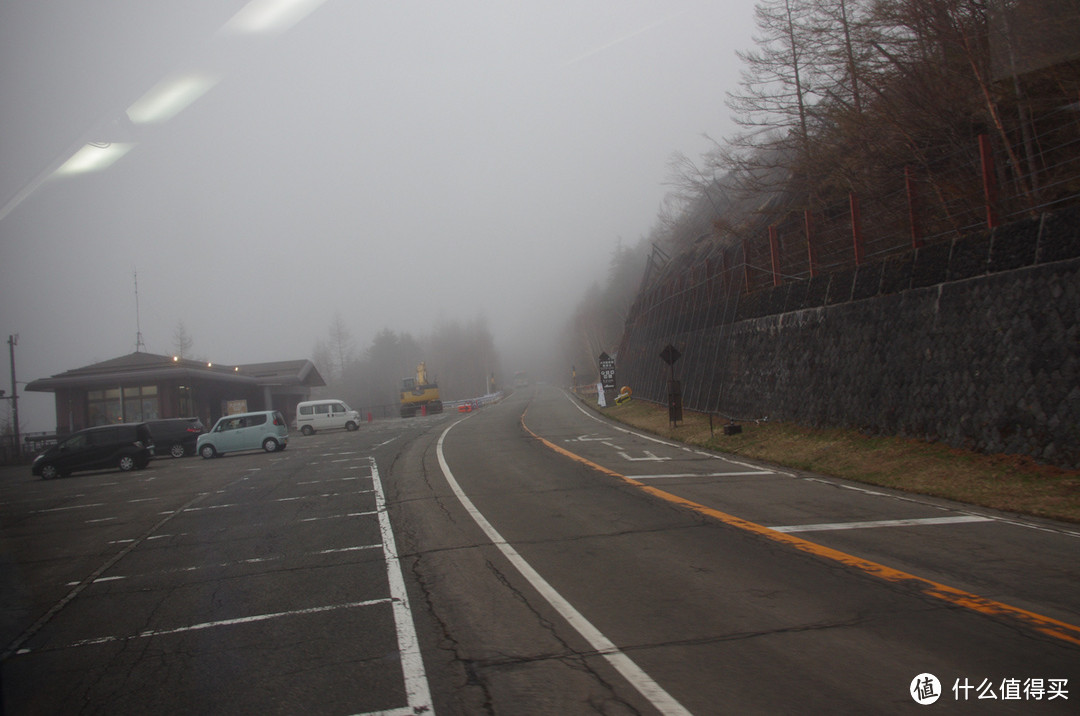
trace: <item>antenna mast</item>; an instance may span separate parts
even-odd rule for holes
[[[136,322],[137,331],[135,352],[145,351],[145,345],[142,338],[139,310],[138,286],[137,281],[137,270],[133,269],[134,284],[135,292]]]

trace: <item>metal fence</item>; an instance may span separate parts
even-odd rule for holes
[[[620,382],[632,381],[635,396],[662,402],[667,392],[667,373],[658,367],[657,354],[667,341],[681,340],[680,349],[698,365],[722,362],[725,345],[724,327],[733,322],[742,302],[752,301],[761,289],[802,282],[807,291],[821,290],[822,283],[809,281],[816,275],[856,270],[858,266],[917,249],[949,244],[955,238],[982,233],[997,226],[1080,203],[1080,112],[1076,103],[1030,122],[1031,130],[1009,147],[987,134],[956,152],[898,168],[891,178],[876,177],[875,187],[894,187],[867,198],[854,191],[846,199],[815,211],[797,210],[771,218],[757,236],[718,240],[708,251],[688,259],[677,257],[640,291],[628,317],[619,351]],[[723,388],[711,374],[682,386],[685,407],[715,413],[722,400]]]

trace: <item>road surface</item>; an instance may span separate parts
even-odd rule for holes
[[[19,467],[0,471],[0,532],[3,560],[3,713],[674,714],[919,711],[918,697],[949,713],[1075,713],[1080,670],[1080,529],[860,485],[684,448],[609,423],[557,388],[537,385],[478,412],[378,422],[358,431],[293,435],[285,452],[157,460],[146,471],[91,473],[45,482]]]

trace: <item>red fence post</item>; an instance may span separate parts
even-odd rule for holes
[[[986,209],[987,228],[993,229],[999,225],[999,218],[997,210],[998,196],[998,190],[993,153],[988,135],[982,134],[978,136],[982,173],[982,177]]]
[[[774,224],[769,226],[769,231],[768,229],[773,281],[773,287],[778,286],[782,284],[780,266],[779,245],[777,233],[777,226]]]
[[[809,267],[809,274],[811,278],[817,276],[817,268],[813,242],[813,226],[812,213],[808,208],[804,212],[804,223],[807,246],[807,252]]]
[[[908,206],[909,223],[913,249],[917,249],[923,247],[923,241],[921,237],[921,232],[918,220],[918,214],[917,197],[913,173],[910,165],[905,165],[904,170],[905,184]]]
[[[855,261],[856,266],[861,265],[863,258],[863,240],[861,226],[861,219],[858,196],[853,192],[849,192],[849,197]]]

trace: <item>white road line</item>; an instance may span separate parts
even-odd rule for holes
[[[349,517],[368,516],[378,514],[374,511],[368,511],[364,512],[352,513],[305,518],[298,521],[303,522],[311,522],[332,519],[339,519]]]
[[[373,545],[363,545],[350,547],[326,549],[314,552],[313,554],[331,554],[365,550],[376,549],[380,548],[382,544],[375,544]]]
[[[743,472],[725,472],[703,473],[688,473],[666,474],[640,475],[626,475],[626,477],[636,480],[663,479],[670,478],[689,478],[700,477],[704,478],[721,477],[752,476],[775,475],[770,471],[747,471]]]
[[[855,485],[850,485],[834,480],[797,475],[791,472],[775,470],[773,474],[809,481],[842,488],[899,501],[904,501],[931,507],[939,507],[928,499],[906,496],[869,489]],[[1060,534],[1075,538],[1080,538],[1080,531],[997,516],[985,518],[1005,524],[1056,534]],[[572,396],[563,391],[563,396],[583,415],[610,428],[662,444],[677,447],[677,446],[660,439],[613,425],[583,409]],[[734,464],[753,469],[759,467],[751,464],[701,451],[696,451],[700,454]]]
[[[221,569],[244,565],[260,564],[285,560],[289,555],[272,555],[274,556],[252,558],[211,564],[204,564],[153,571],[130,575],[94,579],[94,583],[116,579],[139,578],[154,574],[171,574],[195,572],[206,569]],[[326,555],[366,550],[378,549],[383,546],[379,544],[365,545],[328,549],[304,553],[303,556]],[[73,586],[79,582],[72,582],[67,586]]]
[[[40,514],[57,512],[105,506],[105,503],[90,503],[92,504],[87,504],[64,507],[52,508],[34,511],[30,514]]]
[[[116,554],[109,558],[90,575],[76,586],[64,597],[4,649],[0,656],[0,663],[7,660],[11,655],[18,653],[27,653],[20,647],[48,623],[73,600],[91,583],[111,568],[155,532],[174,518],[199,501],[206,498],[209,493],[199,493],[186,503],[160,520],[138,539],[125,547]]]
[[[390,599],[376,599],[371,600],[303,609],[208,622],[170,629],[147,630],[135,635],[117,636],[110,636],[84,640],[70,644],[67,648],[95,645],[114,642],[169,635],[215,628],[253,623],[275,619],[296,616],[300,616],[354,608],[379,605],[388,603]]]
[[[991,518],[972,515],[961,515],[963,516],[931,518],[870,521],[783,526],[774,526],[769,528],[776,531],[785,533],[819,531],[847,530],[886,527],[899,527],[929,525],[939,525],[987,522],[995,521]]]
[[[663,445],[682,450],[689,450],[686,446],[670,442],[656,437],[611,424],[585,410],[572,398],[563,391],[563,396],[580,412],[591,420],[602,424],[611,429],[615,430]],[[711,458],[751,469],[759,469],[758,466],[733,459],[727,456],[721,456],[701,451],[691,451]],[[795,474],[775,469],[772,473],[795,478]]]
[[[385,498],[375,458],[369,457],[373,483],[375,487],[376,503],[386,565],[400,656],[408,705],[412,714],[433,713],[433,706],[422,657],[411,613],[411,609],[402,574],[395,541],[386,506]]]
[[[463,420],[458,420],[445,429],[437,442],[437,457],[445,478],[462,505],[485,534],[518,571],[557,612],[644,697],[663,714],[684,714],[688,716],[690,712],[668,693],[589,621],[545,580],[492,526],[466,495],[454,477],[444,456],[443,445],[447,433]]]

